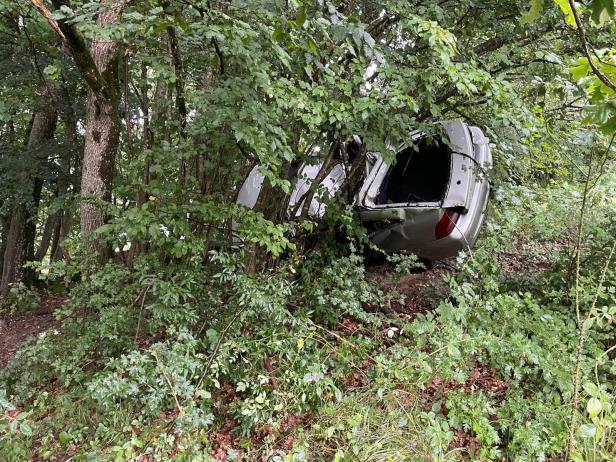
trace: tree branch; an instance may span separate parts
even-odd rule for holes
[[[569,0],[569,4],[573,14],[577,28],[577,32],[582,45],[583,50],[591,68],[596,77],[605,85],[613,91],[616,91],[616,86],[596,65],[592,57],[586,36],[585,28],[580,16],[576,8],[574,0]]]
[[[214,44],[215,51],[218,57],[219,61],[220,74],[223,75],[225,71],[224,58],[224,57],[219,47],[218,41],[213,36],[212,40],[213,46]]]
[[[83,36],[75,26],[66,24],[64,21],[54,19],[52,13],[42,0],[31,0],[32,4],[45,18],[54,31],[58,34],[64,44],[70,52],[80,73],[83,77],[87,84],[94,92],[102,94],[106,98],[110,97],[106,88],[105,82],[98,69],[93,59],[89,49]],[[61,0],[52,0],[54,7],[59,8],[66,4]]]
[[[184,138],[187,116],[187,111],[184,90],[184,72],[183,63],[181,58],[179,46],[175,30],[172,26],[167,26],[168,42],[169,51],[171,56],[176,78],[175,80],[176,100],[176,104],[178,109],[180,137]]]

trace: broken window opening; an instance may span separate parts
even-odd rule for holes
[[[378,194],[376,204],[381,205],[392,204],[426,202],[440,202],[446,195],[450,179],[452,156],[452,151],[450,147],[439,139],[435,138],[431,140],[424,136],[414,145],[396,153],[396,161],[389,169]]]

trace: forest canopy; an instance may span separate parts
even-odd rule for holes
[[[616,311],[616,47],[614,0],[446,0],[432,1],[390,0],[0,0],[0,338],[0,456],[1,460],[212,460],[613,461],[616,457],[616,346],[613,321]],[[382,252],[372,244],[352,202],[369,152],[380,152],[387,163],[395,163],[397,146],[411,144],[414,131],[441,137],[439,121],[459,119],[480,128],[490,140],[494,161],[489,174],[490,202],[478,242],[452,259],[427,263],[408,253]],[[303,207],[287,213],[298,165],[319,165],[318,180],[330,172],[337,155],[348,168],[340,193],[327,198],[327,212],[319,219],[309,214],[310,199],[321,194],[316,180],[308,189]],[[254,208],[238,204],[239,190],[254,167],[265,179]]]

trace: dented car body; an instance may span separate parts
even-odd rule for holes
[[[357,214],[373,243],[385,251],[410,252],[429,260],[436,260],[456,255],[459,251],[472,248],[478,236],[485,215],[490,187],[487,173],[493,164],[489,141],[478,127],[472,127],[459,120],[440,122],[447,142],[436,137],[429,137],[418,131],[411,133],[411,143],[397,148],[395,162],[389,164],[378,151],[367,153],[364,175],[352,200]],[[308,215],[315,218],[323,217],[328,202],[344,184],[348,169],[338,161],[323,179],[308,208]],[[316,179],[322,164],[303,164],[298,170],[296,184],[290,196],[287,209],[290,215],[299,215],[311,184]],[[238,203],[253,207],[261,189],[263,178],[256,167],[248,176],[238,195]]]

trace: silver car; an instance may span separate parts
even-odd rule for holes
[[[448,143],[438,137],[429,137],[418,131],[411,133],[411,145],[403,145],[397,150],[395,163],[387,163],[379,152],[368,153],[363,181],[354,198],[355,209],[371,240],[375,245],[386,251],[410,252],[429,261],[456,255],[459,251],[472,248],[478,236],[485,214],[490,189],[488,174],[492,164],[492,158],[489,141],[478,127],[472,127],[459,120],[440,122]],[[308,215],[316,218],[323,217],[328,202],[344,184],[347,169],[339,162],[322,181],[308,208]],[[314,165],[303,164],[299,169],[295,186],[289,198],[288,215],[299,215],[307,192],[322,166],[318,163]],[[238,203],[252,208],[261,189],[263,178],[256,167],[249,175],[238,195]]]

